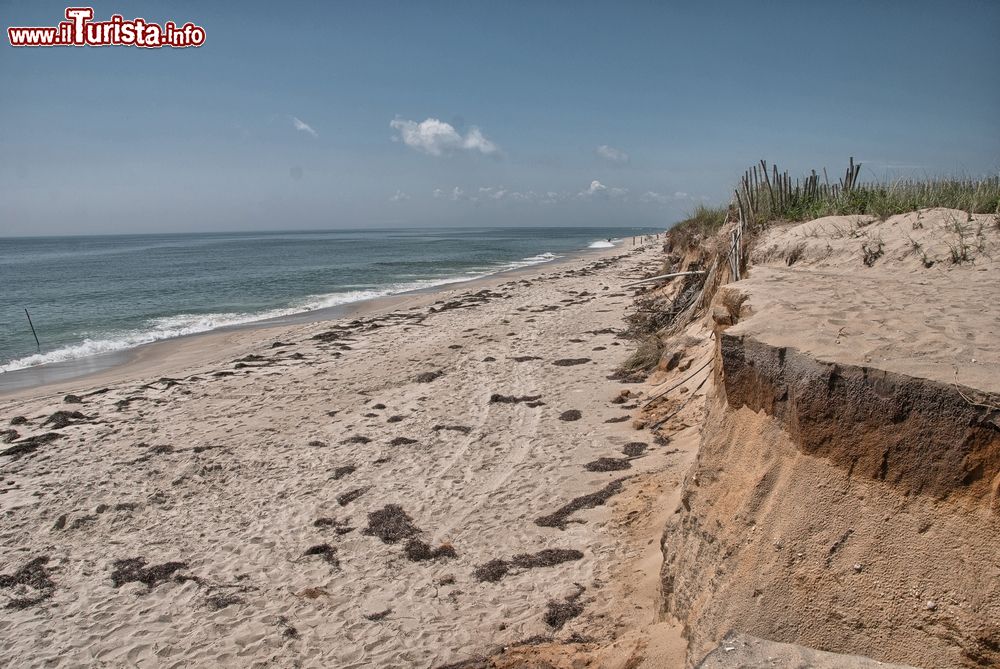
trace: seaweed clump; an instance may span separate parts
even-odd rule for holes
[[[578,560],[584,557],[581,551],[573,549],[544,549],[531,555],[527,553],[516,555],[510,560],[494,559],[476,568],[473,574],[476,579],[482,582],[498,582],[514,568],[525,570],[536,568],[553,566],[565,562]]]
[[[577,592],[565,598],[561,601],[551,600],[547,603],[547,610],[543,617],[543,621],[550,627],[556,630],[562,629],[566,622],[580,615],[584,609],[583,605],[579,603],[579,598],[586,589],[578,585]]]
[[[368,513],[368,526],[363,531],[364,535],[375,536],[385,543],[390,544],[419,534],[420,530],[413,524],[412,520],[400,506],[395,504],[387,504],[380,510]]]
[[[575,498],[551,514],[539,518],[535,520],[536,525],[544,527],[556,527],[560,529],[564,529],[571,515],[581,509],[593,508],[604,505],[611,497],[621,492],[625,478],[620,478],[607,484],[604,488],[595,492]]]
[[[404,549],[407,558],[411,561],[417,562],[437,559],[442,558],[456,558],[457,554],[453,546],[449,543],[445,543],[436,548],[432,548],[429,544],[418,539],[413,538],[408,541]]]
[[[59,433],[51,432],[30,437],[14,443],[8,448],[0,452],[0,456],[8,456],[16,458],[32,453],[43,445],[62,437]]]
[[[631,468],[631,464],[627,458],[600,457],[596,460],[590,462],[585,465],[585,470],[593,472],[604,472],[625,470]]]
[[[173,561],[146,567],[146,560],[141,557],[117,560],[113,563],[114,569],[111,575],[112,582],[116,588],[131,582],[139,582],[145,584],[150,591],[160,583],[170,579],[177,571],[187,568],[187,564],[183,562]]]
[[[51,579],[45,565],[49,560],[48,556],[40,556],[30,560],[12,574],[0,574],[0,588],[12,588],[20,586],[25,587],[35,592],[34,596],[12,597],[5,608],[16,610],[24,609],[38,604],[52,596],[55,589],[55,584]]]
[[[307,549],[303,553],[303,557],[314,556],[318,556],[328,563],[335,567],[339,567],[339,561],[336,555],[336,549],[329,544],[324,543],[324,544],[315,545]]]
[[[508,396],[495,393],[491,395],[489,402],[490,404],[503,403],[509,404],[524,403],[531,403],[540,399],[541,395]]]

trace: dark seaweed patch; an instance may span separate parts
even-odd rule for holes
[[[582,559],[584,555],[581,551],[573,549],[545,549],[533,554],[524,553],[515,556],[510,560],[494,559],[476,568],[473,575],[477,580],[485,582],[498,582],[514,568],[525,570],[536,568],[553,566],[564,562]]]
[[[307,549],[303,553],[303,557],[318,556],[328,563],[335,567],[339,567],[339,561],[336,556],[336,552],[335,548],[328,544],[324,543],[324,544],[315,545]]]
[[[649,446],[643,442],[630,442],[625,444],[622,450],[623,454],[630,457],[636,457],[641,455]]]
[[[425,372],[418,374],[415,378],[416,383],[428,383],[432,382],[438,378],[443,376],[444,372],[440,370],[433,371]]]
[[[563,412],[559,417],[560,420],[565,421],[574,421],[579,420],[582,416],[582,412],[576,409],[572,409]]]
[[[333,480],[338,480],[356,471],[356,467],[352,465],[343,465],[335,468],[332,477]]]
[[[8,448],[0,452],[0,456],[8,456],[16,458],[33,452],[43,445],[51,442],[62,437],[62,435],[52,432],[42,434],[30,437],[14,443]]]
[[[466,435],[471,434],[472,428],[467,426],[459,425],[452,425],[438,424],[433,427],[432,430],[438,432],[443,430],[452,431],[456,431]]]
[[[598,507],[603,505],[613,496],[621,492],[625,478],[621,478],[611,482],[600,490],[574,499],[553,513],[535,520],[536,525],[544,527],[555,527],[563,529],[567,523],[570,516],[578,510]]]
[[[596,460],[590,462],[585,465],[585,469],[592,472],[604,472],[625,470],[631,468],[631,464],[627,458],[600,457]]]
[[[368,526],[363,530],[364,534],[377,537],[385,543],[394,543],[400,540],[414,536],[420,532],[406,512],[399,505],[387,504],[380,510],[368,513]]]
[[[89,418],[81,412],[77,411],[65,411],[61,410],[55,412],[46,418],[41,425],[46,426],[50,426],[54,429],[60,429],[73,424],[76,422],[89,420]]]
[[[227,593],[217,593],[206,596],[205,603],[209,609],[218,611],[231,605],[244,603],[244,600],[235,594]]]
[[[313,522],[313,526],[317,528],[324,529],[332,528],[337,535],[342,535],[350,532],[354,530],[354,527],[349,526],[347,522],[327,517],[322,517]]]
[[[566,359],[560,359],[553,362],[552,364],[556,366],[572,366],[584,364],[592,361],[588,358],[568,358]]]
[[[55,589],[55,584],[51,579],[48,571],[45,566],[49,559],[47,556],[40,556],[30,560],[12,574],[0,574],[0,588],[11,588],[19,586],[24,586],[36,592],[33,596],[11,598],[5,608],[19,610],[33,606],[51,597]]]
[[[114,570],[111,575],[112,582],[116,588],[131,582],[139,582],[145,584],[150,591],[158,584],[169,579],[178,571],[187,567],[187,563],[174,561],[146,567],[146,560],[141,557],[119,560],[113,563]]]
[[[474,578],[482,582],[497,582],[503,578],[509,571],[510,567],[510,563],[505,560],[499,559],[494,559],[476,568],[473,573]]]
[[[457,557],[457,553],[452,545],[447,543],[443,544],[436,548],[432,548],[429,544],[418,539],[409,539],[404,549],[407,558],[412,561],[424,561],[442,558],[453,558]]]
[[[585,590],[582,586],[578,586],[578,591],[561,601],[554,600],[550,600],[547,605],[547,610],[543,617],[543,621],[550,627],[556,630],[562,629],[566,622],[580,615],[584,609],[583,605],[578,602],[579,598]]]
[[[540,399],[541,395],[509,396],[493,393],[490,398],[489,403],[493,404],[498,403],[503,403],[512,404],[526,402],[533,402]]]
[[[354,501],[366,493],[369,489],[369,487],[362,487],[341,494],[336,497],[336,500],[340,506],[345,506]]]

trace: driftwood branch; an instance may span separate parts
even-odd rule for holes
[[[704,271],[688,271],[684,272],[679,272],[661,275],[656,276],[625,284],[621,287],[625,288],[650,282],[667,279],[679,276],[690,275],[703,274],[707,273]]]

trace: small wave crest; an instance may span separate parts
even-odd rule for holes
[[[616,245],[613,241],[605,240],[597,240],[592,242],[591,242],[587,248],[590,249],[599,249],[612,248]],[[614,241],[620,241],[619,239]]]
[[[233,312],[198,314],[180,314],[150,319],[139,329],[109,333],[99,338],[85,338],[80,342],[43,353],[30,355],[0,364],[0,374],[51,363],[63,363],[104,354],[120,352],[162,340],[212,331],[217,329],[301,314],[365,300],[472,280],[500,272],[548,262],[561,256],[546,252],[502,265],[468,271],[462,275],[419,280],[382,286],[367,286],[356,284],[347,287],[355,290],[307,297],[286,307],[252,312]]]

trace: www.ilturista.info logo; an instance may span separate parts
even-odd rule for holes
[[[174,48],[199,47],[205,42],[206,34],[205,29],[190,22],[178,27],[172,20],[162,25],[147,22],[142,18],[126,20],[120,15],[115,14],[107,21],[93,23],[94,10],[89,7],[70,7],[65,10],[65,20],[54,27],[8,27],[7,32],[12,47],[92,46],[133,46],[145,48],[170,47]]]

